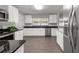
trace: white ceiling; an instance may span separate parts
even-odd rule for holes
[[[22,12],[24,14],[30,14],[35,15],[39,14],[37,15],[48,14],[55,14],[60,12],[63,8],[63,6],[61,5],[43,5],[44,7],[44,9],[40,10],[36,10],[33,5],[13,5],[18,8],[20,12]]]

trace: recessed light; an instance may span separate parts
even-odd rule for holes
[[[43,8],[43,6],[41,5],[34,5],[35,9],[38,10],[42,10]]]
[[[63,9],[69,9],[73,6],[71,5],[65,5],[64,4]]]

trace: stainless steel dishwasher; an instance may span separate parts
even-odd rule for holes
[[[45,28],[45,36],[47,37],[51,37],[51,28]]]

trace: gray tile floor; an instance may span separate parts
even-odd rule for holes
[[[24,37],[24,40],[26,40],[26,42],[24,46],[24,52],[27,53],[61,53],[61,51],[56,42],[56,38],[52,37]]]

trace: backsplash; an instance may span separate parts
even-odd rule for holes
[[[15,23],[13,22],[1,22],[0,20],[0,30],[1,28],[4,29],[11,26],[15,26]]]

